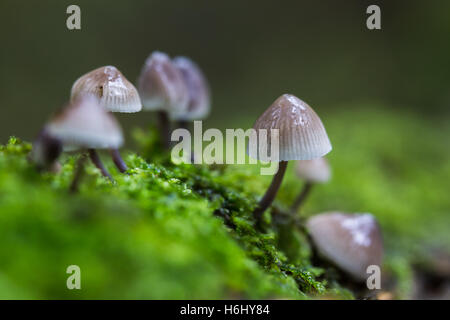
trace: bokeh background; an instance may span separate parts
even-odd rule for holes
[[[449,66],[450,3],[444,0],[422,1],[268,1],[135,1],[45,0],[37,2],[2,0],[0,4],[0,141],[4,142],[11,133],[30,140],[50,114],[67,101],[72,83],[82,74],[100,66],[109,64],[117,66],[132,82],[136,80],[146,57],[154,50],[161,50],[173,55],[188,55],[199,63],[210,80],[214,101],[213,110],[209,120],[212,126],[221,126],[228,118],[234,126],[248,126],[280,93],[291,92],[308,102],[320,111],[333,108],[341,108],[369,101],[388,103],[389,107],[413,110],[427,117],[448,116],[450,71]],[[371,31],[366,28],[366,7],[374,2],[382,6],[382,31]],[[79,32],[66,29],[66,7],[71,4],[79,4],[82,12],[82,28]],[[126,126],[147,123],[152,115],[141,114],[122,118]]]
[[[309,103],[323,120],[334,148],[328,157],[333,171],[333,179],[327,186],[317,186],[304,209],[305,215],[334,210],[349,212],[372,212],[380,222],[384,235],[386,251],[386,269],[396,275],[400,298],[450,298],[450,128],[449,124],[450,86],[450,2],[445,0],[421,1],[337,1],[331,0],[309,1],[129,1],[55,0],[29,1],[1,0],[0,8],[0,143],[5,143],[12,134],[30,142],[53,111],[67,103],[72,83],[83,74],[102,65],[113,65],[119,68],[129,80],[135,83],[146,57],[156,49],[174,56],[187,55],[197,62],[209,79],[213,100],[211,116],[205,121],[204,127],[233,128],[248,128],[265,109],[282,93],[292,93]],[[221,182],[232,183],[241,192],[252,196],[262,194],[270,179],[256,175],[259,169],[236,165]],[[127,134],[129,147],[134,148],[132,133],[135,127],[145,128],[154,120],[154,114],[142,112],[130,115],[117,115]],[[292,165],[277,200],[278,205],[288,206],[303,184],[294,176]],[[81,7],[82,30],[72,32],[66,28],[66,7],[74,3]],[[382,12],[382,31],[366,29],[366,9],[369,4],[379,4]],[[190,297],[191,288],[186,284],[181,291],[167,290],[161,296],[157,291],[131,297]],[[35,204],[26,209],[40,217],[48,202],[40,190]],[[154,275],[165,287],[179,272],[165,276],[161,272]],[[164,249],[162,253],[149,260],[158,265],[168,253],[178,257],[177,252]],[[5,273],[12,279],[21,279],[20,268],[14,265]],[[198,298],[210,297],[211,290],[197,284]],[[25,214],[21,206],[14,203],[13,209],[5,206],[13,214]],[[25,256],[22,260],[4,259],[28,268],[29,262]],[[16,180],[14,176],[4,180],[5,190]],[[416,276],[417,265],[425,261],[425,266],[420,275]],[[187,228],[191,217],[179,224]],[[61,208],[71,207],[61,200]],[[203,279],[200,273],[191,279]],[[15,251],[20,259],[22,248]],[[162,263],[160,271],[168,267]]]

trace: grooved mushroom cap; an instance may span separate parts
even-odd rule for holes
[[[118,149],[123,143],[123,138],[122,131],[116,119],[101,106],[100,106],[97,98],[87,95],[76,99],[54,116],[47,125],[48,134],[62,141],[65,151],[71,151],[78,148],[87,148],[100,149],[105,148]]]
[[[330,212],[317,215],[310,218],[306,224],[312,238],[314,244],[320,254],[357,280],[363,281],[367,279],[368,275],[365,271],[369,265],[376,265],[381,268],[383,248],[381,232],[378,223],[372,215],[367,213],[363,214],[347,214],[336,212]]]
[[[171,113],[182,113],[186,111],[189,103],[189,93],[181,73],[175,66],[168,55],[164,53],[155,51],[147,59],[142,69],[138,82],[138,89],[143,105],[144,110],[156,111],[161,110]]]
[[[322,158],[318,158],[310,160],[299,160],[296,165],[296,172],[297,176],[309,182],[320,183],[325,183],[330,179],[331,175],[331,171],[328,162],[325,158],[321,157]]]
[[[141,111],[142,107],[139,95],[136,88],[128,81],[118,69],[113,66],[105,66],[94,70],[82,76],[76,80],[71,89],[71,99],[72,101],[82,95],[91,94],[95,95],[99,100],[100,105],[104,107],[109,111],[113,112],[128,113],[133,113]]]
[[[174,64],[182,74],[189,93],[189,101],[187,109],[185,112],[174,112],[170,115],[173,120],[186,120],[190,121],[203,119],[207,117],[210,111],[210,93],[208,84],[206,78],[198,66],[193,61],[186,57],[179,56],[173,59]]]
[[[332,148],[326,132],[321,120],[311,107],[295,96],[290,94],[283,94],[258,118],[253,127],[256,130],[267,129],[267,141],[263,140],[262,143],[266,145],[268,150],[270,150],[271,140],[270,129],[279,129],[279,161],[298,160],[309,160],[321,157],[330,152]],[[249,148],[249,155],[254,158],[261,159],[261,154],[255,155]]]

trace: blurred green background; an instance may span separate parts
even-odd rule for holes
[[[309,103],[322,118],[334,148],[328,157],[333,171],[333,179],[329,184],[317,187],[304,209],[306,215],[337,209],[348,212],[373,212],[383,228],[386,250],[386,269],[397,280],[397,297],[420,297],[421,287],[412,281],[416,265],[430,253],[431,265],[438,263],[432,253],[443,251],[446,260],[450,255],[450,146],[449,142],[450,66],[450,1],[443,1],[233,1],[54,1],[24,2],[3,0],[0,4],[0,143],[5,143],[12,134],[30,142],[51,113],[67,101],[72,83],[81,75],[102,65],[115,65],[134,83],[147,56],[154,50],[191,57],[202,67],[210,82],[213,100],[212,112],[204,127],[247,128],[281,93],[292,93]],[[230,297],[221,291],[229,287],[252,298],[253,282],[260,283],[260,269],[249,265],[246,257],[227,236],[221,223],[211,219],[211,208],[194,197],[197,213],[187,209],[192,204],[173,204],[184,191],[176,189],[166,197],[155,196],[138,210],[150,215],[149,233],[161,232],[167,239],[163,241],[133,235],[128,248],[111,251],[129,254],[143,274],[128,271],[133,280],[144,288],[140,292],[123,285],[130,297],[161,298],[182,297]],[[0,291],[9,292],[9,282],[27,288],[28,279],[20,280],[31,259],[24,252],[54,252],[57,261],[62,251],[55,245],[66,233],[59,223],[59,213],[77,212],[87,199],[98,205],[97,211],[106,217],[98,223],[99,228],[109,228],[109,213],[123,210],[110,204],[115,195],[125,197],[126,205],[137,205],[133,188],[129,200],[121,190],[108,185],[100,178],[86,187],[98,191],[82,193],[81,198],[59,197],[69,181],[72,160],[65,163],[66,172],[49,185],[38,176],[27,177],[31,171],[22,155],[21,161],[2,159],[0,211],[9,212],[3,216],[7,244],[17,245],[17,250],[1,249],[4,281],[0,278]],[[258,168],[253,166],[230,166],[215,180],[253,201],[265,191],[271,177],[258,176]],[[97,237],[93,234],[94,243],[78,248],[76,243],[86,235],[83,225],[70,240],[81,254],[87,252],[97,257],[101,250],[95,241],[108,243],[117,230],[115,225]],[[294,176],[292,164],[276,202],[277,206],[288,207],[303,184]],[[154,113],[118,115],[131,144],[131,128],[138,126],[144,128],[154,120]],[[70,294],[47,283],[53,271],[50,262],[41,262],[49,271],[42,279],[32,297],[57,297]],[[366,28],[366,9],[369,4],[379,4],[382,11],[382,30],[371,31]],[[66,7],[74,3],[81,7],[81,31],[69,31],[66,27]],[[89,292],[86,297],[108,297],[108,277],[97,276],[99,292]],[[130,178],[115,175],[121,189],[143,181],[141,175]],[[124,263],[111,267],[107,258],[98,261],[97,269],[120,273]],[[157,195],[160,187],[149,178],[139,197],[147,200],[149,189]],[[181,257],[179,266],[168,258],[196,251],[194,262]],[[210,276],[203,284],[205,259],[213,260]],[[41,222],[56,233],[49,241],[44,227],[34,228]],[[167,291],[153,290],[150,285],[158,280]],[[245,283],[231,279],[248,279],[247,271],[258,274]],[[169,241],[183,248],[167,248],[161,244]],[[36,219],[32,226],[22,215]],[[149,255],[147,245],[154,246],[155,252]],[[88,173],[92,177],[97,174],[91,166]],[[182,226],[174,232],[173,221]],[[152,167],[147,177],[159,170]],[[211,242],[205,247],[205,233]],[[181,237],[190,234],[190,243]],[[159,279],[143,279],[150,274]],[[449,270],[444,268],[447,285]],[[37,250],[29,248],[30,243],[36,244]],[[71,219],[65,228],[73,227]],[[180,274],[187,269],[189,277]],[[231,249],[222,249],[225,242]],[[190,296],[193,286],[198,290]]]
[[[311,1],[108,1],[83,1],[47,0],[30,2],[2,0],[0,4],[0,36],[1,40],[0,73],[0,139],[3,143],[13,134],[29,140],[34,136],[49,114],[67,101],[72,83],[81,75],[97,67],[110,64],[118,67],[130,81],[135,82],[146,57],[154,50],[164,51],[173,56],[182,54],[192,57],[204,70],[210,81],[213,93],[213,110],[208,124],[221,127],[226,119],[234,126],[248,127],[257,116],[281,94],[287,92],[293,93],[309,103],[326,119],[326,110],[361,102],[376,101],[387,104],[391,108],[403,108],[416,111],[428,117],[448,115],[450,76],[449,65],[450,1],[335,1],[331,0]],[[366,6],[375,3],[380,4],[382,12],[382,31],[371,31],[366,28]],[[79,32],[66,29],[66,7],[71,4],[80,5],[82,14],[82,28]],[[120,117],[127,128],[136,124],[144,124],[154,117],[150,113]]]

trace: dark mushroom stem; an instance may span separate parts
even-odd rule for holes
[[[46,157],[47,163],[52,164],[54,164],[63,151],[62,143],[60,140],[50,137],[48,137],[46,148]]]
[[[84,170],[84,166],[86,159],[86,154],[83,153],[79,158],[76,164],[75,173],[74,171],[74,176],[69,189],[71,193],[76,193],[78,190],[79,183],[82,177]]]
[[[88,153],[91,160],[94,164],[101,172],[103,176],[109,178],[112,182],[113,180],[113,178],[104,166],[98,154],[95,149],[88,149]]]
[[[258,222],[260,222],[262,215],[266,209],[270,206],[274,199],[280,186],[284,176],[287,167],[288,161],[281,161],[277,172],[274,176],[270,186],[263,197],[258,204],[257,208],[253,211],[254,216]]]
[[[33,149],[38,148],[43,154],[43,158],[40,163],[36,162],[35,164],[38,170],[51,170],[52,166],[56,163],[63,150],[63,145],[60,139],[55,138],[48,134],[47,130],[45,128],[41,130],[33,144]]]
[[[158,122],[159,130],[160,134],[161,144],[165,150],[169,150],[170,146],[170,123],[167,112],[163,111],[159,111],[157,112],[158,116]]]
[[[297,212],[299,208],[309,194],[313,185],[311,182],[306,182],[302,190],[296,199],[291,207],[291,212],[293,213]]]
[[[117,149],[111,149],[110,152],[112,158],[114,163],[121,173],[127,172],[128,168],[121,156],[119,150]]]

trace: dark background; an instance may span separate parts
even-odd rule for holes
[[[208,124],[220,127],[230,123],[236,126],[250,126],[248,119],[254,119],[281,94],[287,92],[293,93],[320,110],[373,101],[386,104],[393,108],[406,108],[434,117],[446,116],[450,99],[450,40],[450,1],[264,1],[48,1],[22,1],[2,0],[0,4],[0,142],[4,143],[11,134],[30,140],[52,112],[67,101],[72,83],[81,75],[102,65],[116,65],[130,81],[135,82],[145,59],[153,50],[160,50],[172,55],[186,55],[197,61],[209,78],[213,93],[213,110]],[[366,9],[369,4],[379,4],[382,11],[382,30],[369,31],[366,27]],[[82,30],[72,32],[66,28],[66,7],[74,3],[81,7]],[[119,117],[126,127],[148,123],[154,117],[149,112]]]

